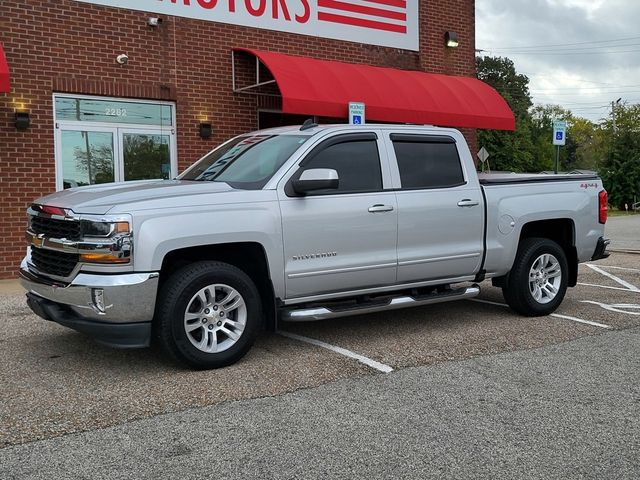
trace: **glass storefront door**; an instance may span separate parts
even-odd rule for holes
[[[111,182],[115,181],[115,129],[94,129],[90,130],[60,130],[60,149],[62,164],[62,177],[63,189],[91,184]]]
[[[170,155],[171,136],[144,131],[131,131],[120,129],[120,141],[122,145],[122,165],[123,169],[122,176],[124,181],[160,178],[167,179],[171,178],[171,163]]]
[[[177,173],[174,117],[174,105],[165,103],[70,96],[55,96],[56,132],[56,166],[58,190],[79,186],[117,181],[126,181],[148,179],[172,179]]]

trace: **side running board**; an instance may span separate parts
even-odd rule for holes
[[[396,297],[383,304],[378,303],[374,304],[366,304],[344,308],[318,307],[301,308],[297,309],[293,308],[286,308],[281,311],[281,320],[288,322],[308,322],[362,314],[366,314],[403,308],[420,306],[476,297],[480,292],[480,287],[474,284],[470,287],[452,290],[442,293],[437,293],[425,295],[419,297],[405,296]]]

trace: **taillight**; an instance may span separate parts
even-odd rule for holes
[[[599,223],[604,224],[606,223],[608,216],[608,194],[606,190],[599,191]]]

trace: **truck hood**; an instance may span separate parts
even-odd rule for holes
[[[118,205],[146,202],[161,199],[169,204],[171,198],[187,196],[208,195],[215,193],[234,191],[227,183],[217,182],[204,182],[173,180],[145,180],[122,183],[112,183],[72,188],[39,198],[33,203],[53,206],[66,209],[70,209],[77,214],[105,214]]]

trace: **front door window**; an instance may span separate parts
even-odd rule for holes
[[[164,103],[125,101],[115,99],[55,96],[57,190],[79,186],[120,181],[173,178],[177,173],[174,104]]]

